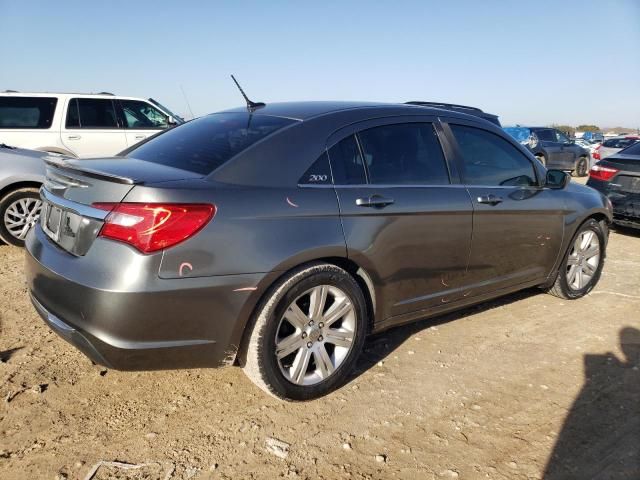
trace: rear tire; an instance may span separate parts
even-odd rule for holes
[[[580,157],[576,162],[574,170],[572,171],[572,175],[576,177],[583,177],[587,176],[589,169],[589,163],[587,157]]]
[[[256,310],[254,321],[250,331],[243,371],[255,384],[266,392],[280,399],[298,401],[311,400],[325,395],[342,385],[347,379],[362,349],[367,329],[365,298],[355,279],[344,270],[334,265],[323,263],[315,263],[294,270],[274,285]]]
[[[595,286],[599,280],[605,262],[607,240],[605,231],[600,223],[593,219],[589,219],[580,227],[574,236],[565,254],[554,283],[547,292],[557,297],[570,300],[580,298],[588,294]]]
[[[4,195],[0,201],[0,239],[4,242],[8,244],[20,247],[24,247],[24,241],[27,233],[38,221],[42,203],[38,188],[28,187],[14,190]]]

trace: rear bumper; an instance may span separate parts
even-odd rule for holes
[[[624,226],[636,228],[640,228],[640,193],[626,192],[612,187],[610,182],[601,181],[590,178],[587,183],[587,185],[599,191],[603,194],[611,201],[613,208],[613,223]]]
[[[29,289],[34,307],[50,328],[97,363],[119,370],[146,370],[221,366],[233,363],[245,324],[260,294],[258,290],[246,290],[256,286],[265,278],[265,274],[236,275],[165,280],[157,277],[161,256],[142,256],[127,246],[99,238],[85,257],[74,257],[51,243],[38,226],[28,237],[25,270]]]

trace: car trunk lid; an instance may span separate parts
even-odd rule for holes
[[[86,253],[97,236],[109,212],[93,205],[97,203],[120,203],[136,185],[200,178],[202,175],[163,165],[140,160],[115,158],[110,159],[72,160],[63,158],[47,157],[45,161],[46,165],[46,178],[41,193],[43,201],[43,208],[40,221],[42,228],[51,241],[72,254],[82,256]]]

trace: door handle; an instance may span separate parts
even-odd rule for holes
[[[502,198],[497,196],[493,194],[488,194],[490,195],[484,195],[477,198],[478,203],[484,204],[488,204],[492,206],[494,206],[502,202],[503,200]]]
[[[146,136],[144,135],[136,135],[135,138],[136,140],[140,140],[146,138]]]
[[[356,199],[356,206],[379,208],[383,208],[394,203],[394,199],[384,197],[379,195],[374,195],[364,198],[360,198]]]
[[[81,136],[79,135],[69,135],[67,138],[70,140],[77,140],[81,139]]]

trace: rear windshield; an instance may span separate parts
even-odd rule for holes
[[[5,97],[0,97],[0,128],[25,129],[47,129],[51,127],[54,113],[57,102],[57,98],[41,97],[23,97],[7,96]]]
[[[525,127],[505,127],[504,130],[506,132],[512,137],[520,143],[524,144],[528,142],[530,137],[531,133],[530,129]]]
[[[237,154],[274,132],[297,121],[292,119],[261,115],[251,115],[247,113],[222,113],[205,116],[172,129],[127,152],[126,156],[206,175],[210,173]]]
[[[619,152],[621,154],[635,155],[639,155],[640,157],[640,142],[636,142],[636,143],[629,147]]]

